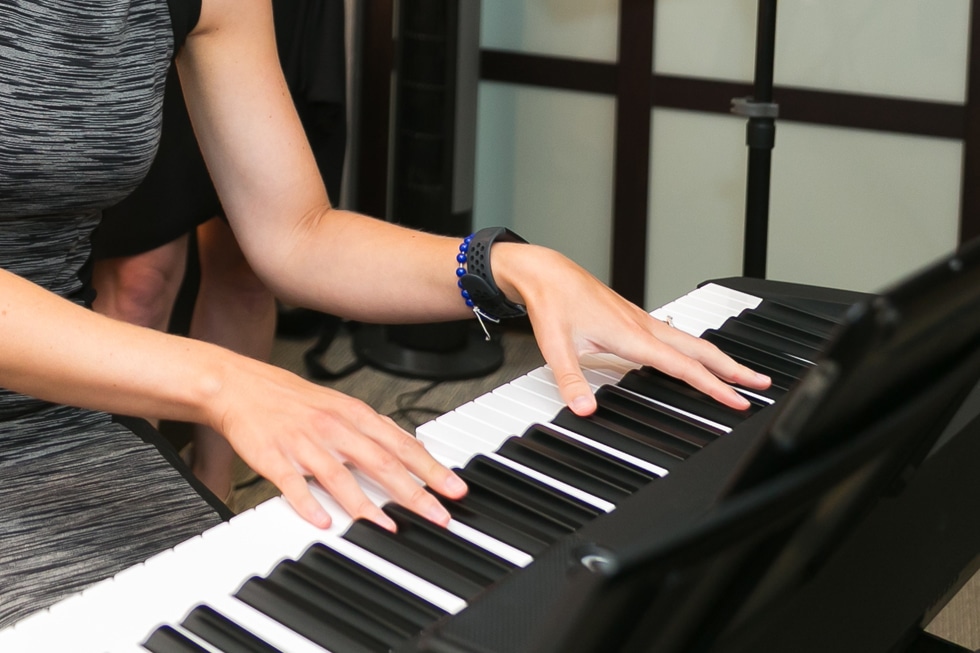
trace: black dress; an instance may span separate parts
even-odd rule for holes
[[[154,157],[159,134],[165,79],[174,48],[200,12],[198,0],[127,0],[0,0],[0,266],[69,300],[85,305],[90,297],[86,277],[91,235],[104,208],[117,203],[139,184]],[[170,448],[145,422],[45,402],[0,389],[0,627],[10,623],[216,525],[228,514],[220,502],[195,481]]]
[[[166,84],[161,145],[147,177],[136,191],[116,206],[105,211],[102,223],[94,238],[94,253],[97,259],[136,255],[159,247],[189,233],[202,223],[221,214],[221,206],[199,149],[184,103],[176,70],[171,68]],[[285,76],[331,199],[339,201],[346,144],[346,69],[344,39],[344,0],[275,0],[273,4],[278,49]]]

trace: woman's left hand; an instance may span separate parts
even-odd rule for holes
[[[512,300],[525,305],[542,355],[553,371],[563,400],[578,415],[587,416],[596,410],[596,400],[580,366],[580,356],[593,353],[611,353],[637,364],[652,366],[691,385],[722,403],[737,409],[747,409],[750,403],[732,385],[764,390],[771,383],[769,378],[737,363],[712,344],[671,327],[620,296],[585,270],[557,252],[532,245],[497,243],[492,249],[493,265],[498,285]]]

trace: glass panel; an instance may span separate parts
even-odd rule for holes
[[[946,0],[926,3],[919,0],[802,0],[778,5],[774,79],[780,85],[955,102],[964,102],[968,50],[969,0]],[[758,0],[657,0],[655,70],[660,73],[710,78],[751,81],[753,77]]]
[[[507,226],[531,241],[558,249],[578,262],[604,281],[608,282],[610,266],[612,183],[615,106],[611,98],[578,93],[537,89],[485,82],[481,84],[478,126],[476,192],[473,227]]]
[[[955,248],[958,235],[962,145],[956,141],[789,124],[779,127],[773,161],[773,185],[770,230],[769,270],[771,277],[863,291],[875,291]]]
[[[615,61],[617,57],[619,0],[484,0],[482,7],[482,22],[481,45],[487,48],[564,57],[604,61]]]
[[[656,109],[653,113],[650,195],[650,214],[648,232],[646,308],[652,309],[688,292],[705,279],[741,275],[745,172],[744,121],[738,118],[681,111]]]
[[[962,146],[956,141],[784,123],[778,125],[773,160],[767,278],[864,291],[875,291],[954,248],[957,243]],[[741,275],[747,152],[743,119],[669,110],[654,110],[647,286],[647,306],[653,308],[685,293],[706,279]]]

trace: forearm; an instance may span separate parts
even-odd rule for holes
[[[292,304],[315,308],[361,321],[376,322],[415,322],[465,318],[472,315],[465,305],[456,284],[456,258],[460,239],[429,234],[341,210],[331,209],[306,220],[272,251],[266,251],[261,258],[268,260],[260,271],[279,297]]]
[[[0,386],[48,401],[125,414],[208,423],[214,419],[208,412],[209,400],[219,392],[231,355],[216,347],[115,321],[64,300],[15,275],[0,270]]]

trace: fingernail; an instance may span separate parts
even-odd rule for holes
[[[450,474],[445,481],[445,489],[452,494],[460,494],[466,492],[468,488],[463,480],[459,478],[456,474]]]
[[[571,401],[570,406],[574,413],[580,414],[589,412],[592,408],[592,401],[590,397],[584,396],[578,396]]]
[[[312,516],[314,524],[320,528],[328,528],[332,522],[329,514],[322,508],[315,511]]]
[[[451,516],[447,510],[440,504],[437,502],[433,505],[431,505],[425,509],[424,516],[431,521],[441,525],[447,524],[450,520]]]
[[[397,526],[395,522],[388,517],[385,513],[382,513],[376,517],[374,521],[380,526],[385,529],[391,532],[397,532]]]

